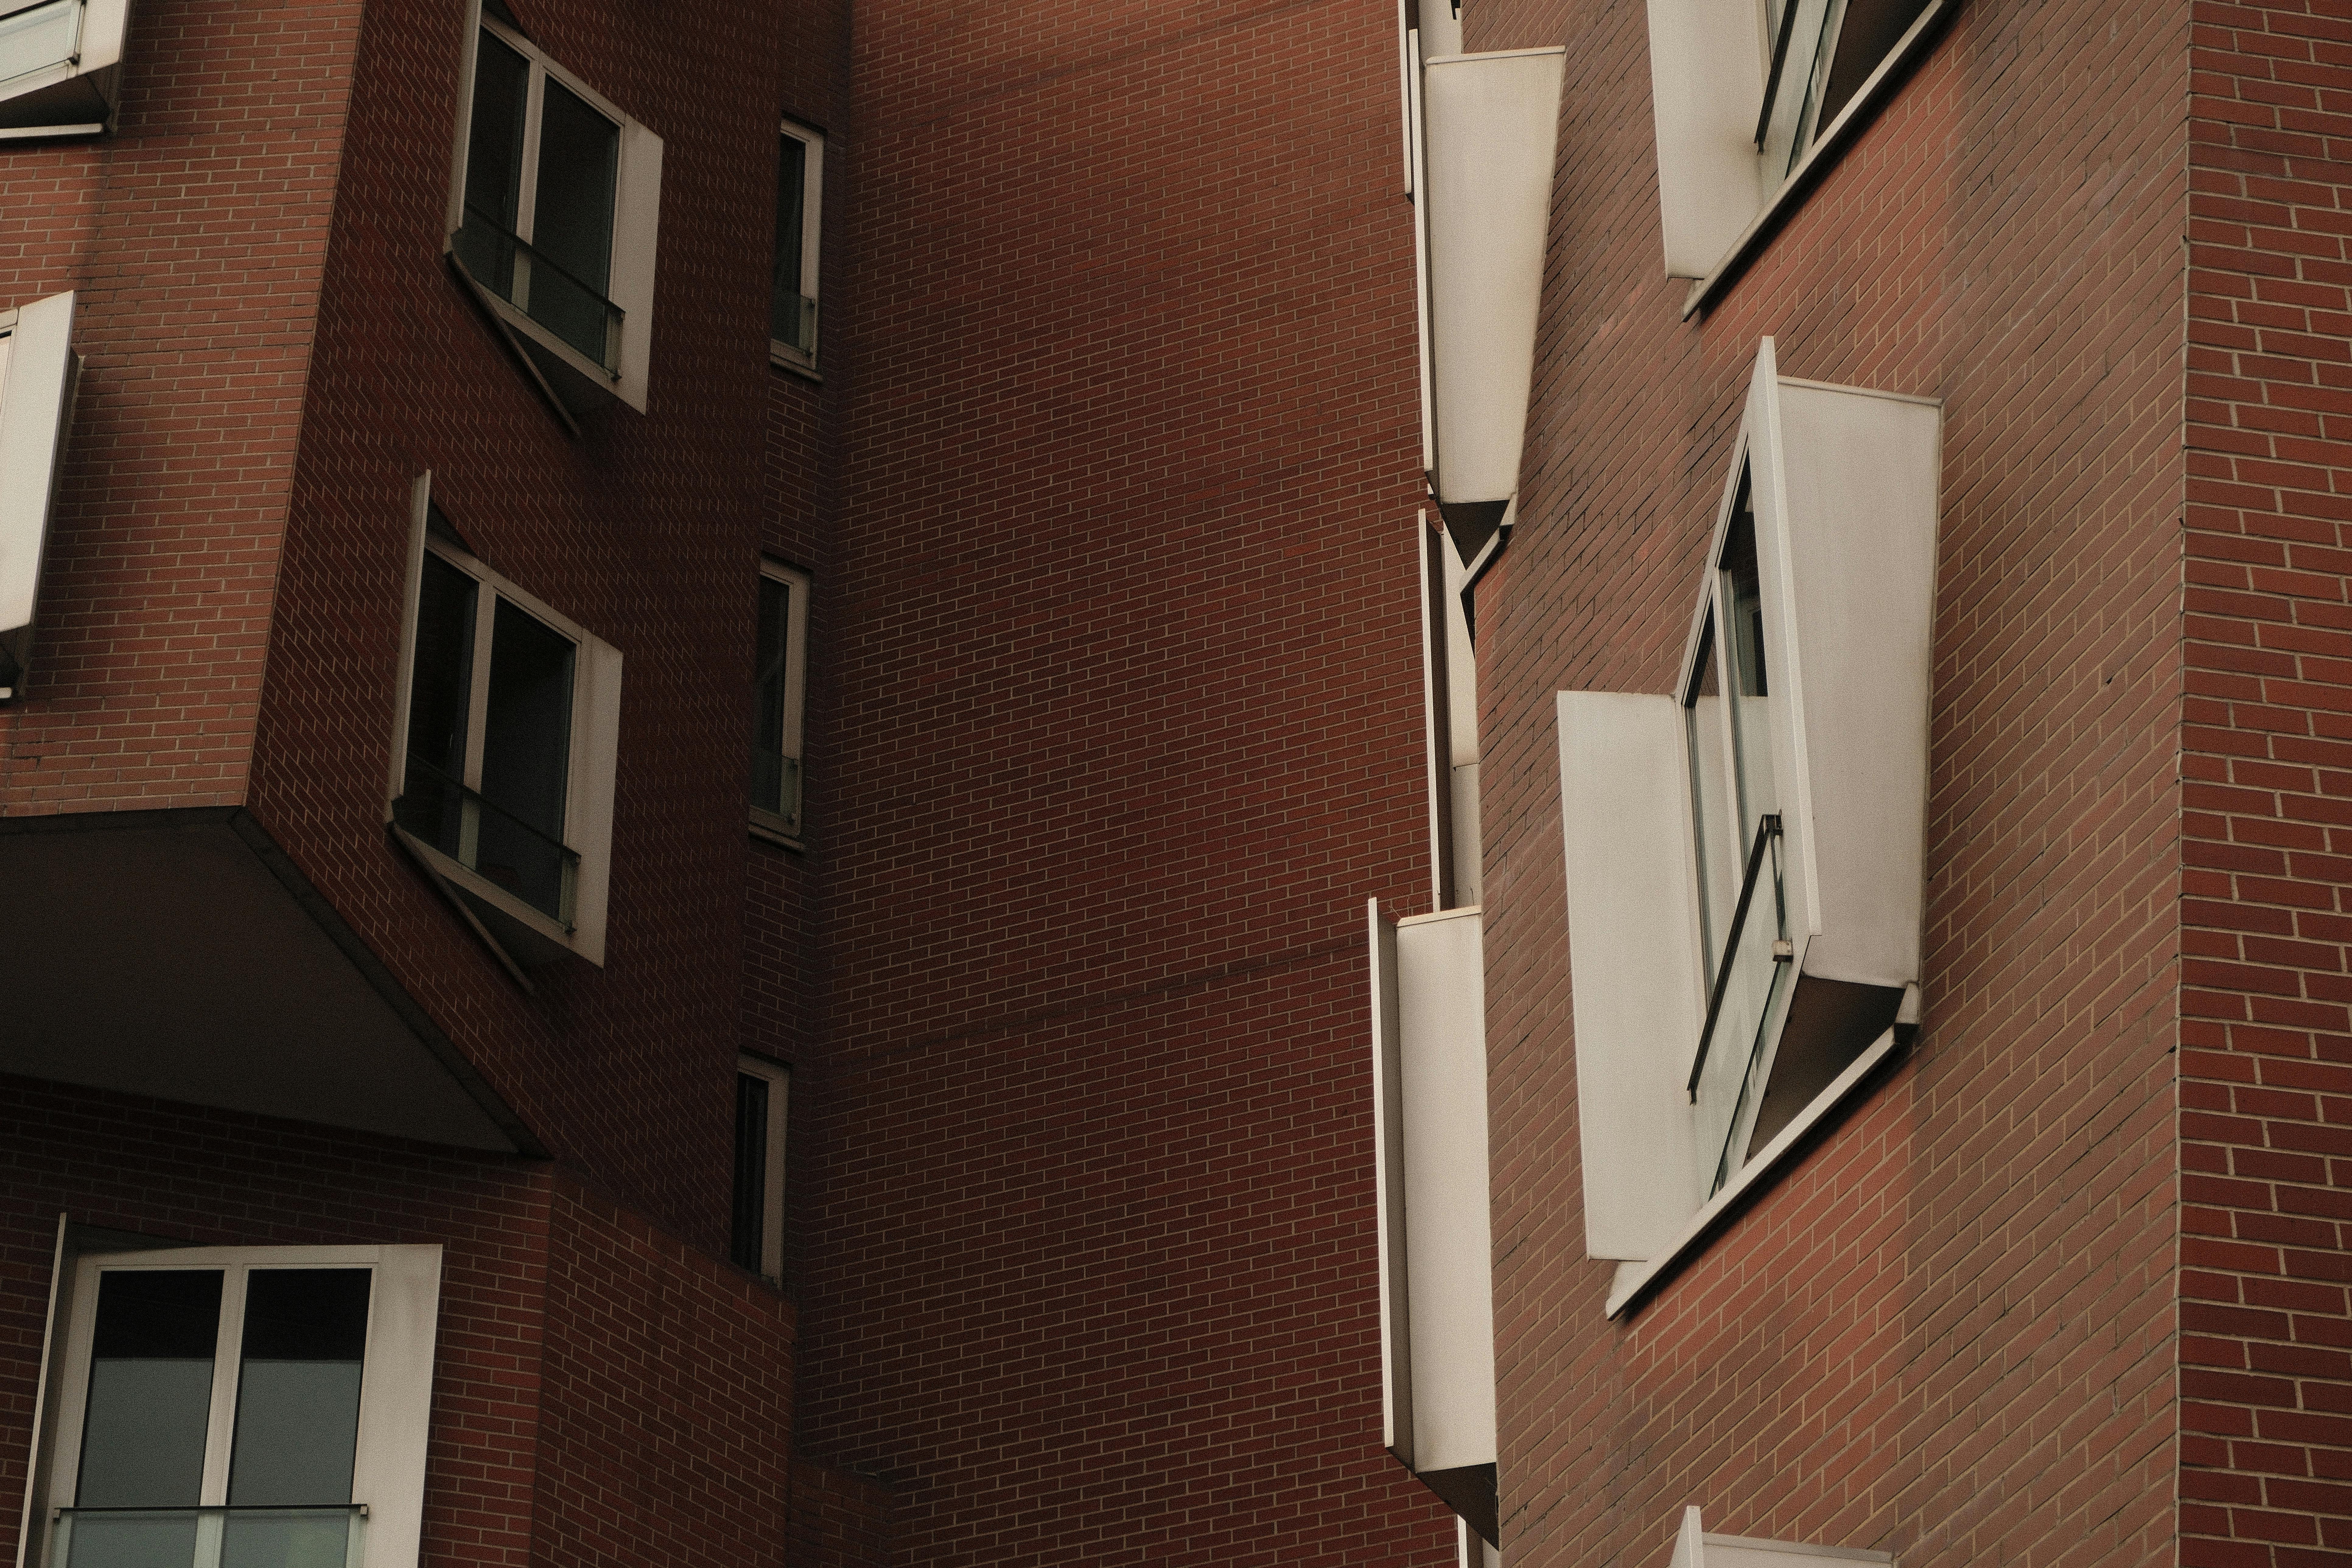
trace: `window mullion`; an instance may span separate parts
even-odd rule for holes
[[[204,1468],[199,1498],[202,1506],[215,1507],[226,1504],[241,1358],[242,1325],[247,1268],[244,1264],[227,1266],[224,1275]]]
[[[539,169],[542,111],[547,72],[542,61],[529,56],[529,70],[516,222],[516,236],[527,244],[534,241],[536,190]]]

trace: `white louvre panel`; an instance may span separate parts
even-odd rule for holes
[[[15,327],[5,341],[5,373],[0,373],[0,649],[20,658],[33,619],[62,438],[67,419],[74,367],[71,336],[76,295],[68,291],[27,304],[16,310]]]
[[[1625,693],[1561,692],[1557,697],[1570,974],[1588,1255],[1631,1262],[1660,1256],[1699,1206],[1693,1112],[1684,1086],[1704,1019],[1682,711],[1672,698]]]
[[[1430,58],[1425,31],[1423,105],[1425,118],[1424,190],[1428,235],[1437,495],[1444,502],[1503,500],[1516,492],[1528,405],[1553,176],[1555,140],[1565,51],[1559,48]]]
[[[1696,279],[1709,274],[1759,207],[1756,122],[1760,110],[1768,42],[1763,35],[1763,8],[1752,0],[1648,0],[1647,12],[1661,216],[1666,275]]]
[[[1929,687],[1940,447],[1940,409],[1934,402],[1778,377],[1770,340],[1760,348],[1748,413],[1765,594],[1780,606],[1789,658],[1773,700],[1784,704],[1782,776],[1796,782],[1795,799],[1783,802],[1794,866],[1790,914],[1805,974],[1893,988],[1919,981]]]
[[[1495,1463],[1494,1368],[1481,921],[1478,910],[1465,909],[1390,922],[1371,907],[1376,1137],[1381,1243],[1384,1423],[1388,1448],[1417,1473]]]

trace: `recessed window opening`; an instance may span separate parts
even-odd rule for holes
[[[824,140],[820,132],[786,121],[780,135],[773,247],[772,253],[772,353],[787,363],[814,369],[817,351],[819,247]]]
[[[740,1058],[736,1081],[736,1123],[730,1256],[739,1267],[772,1279],[781,1276],[784,1182],[785,1133],[790,1086],[790,1070],[778,1063],[747,1056]]]
[[[618,370],[624,312],[607,297],[611,288],[621,128],[486,24],[478,37],[465,178],[464,216],[454,240],[457,258],[475,279],[607,372]]]
[[[805,699],[809,578],[804,573],[773,563],[765,563],[759,587],[751,759],[751,804],[758,819],[773,831],[796,837],[803,827],[802,741]]]

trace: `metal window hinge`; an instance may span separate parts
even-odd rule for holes
[[[1772,945],[1772,955],[1775,963],[1788,963],[1793,961],[1793,944],[1786,940],[1776,940]]]

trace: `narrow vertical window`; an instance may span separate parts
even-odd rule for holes
[[[802,743],[806,679],[808,575],[795,569],[766,562],[760,584],[752,726],[751,801],[754,825],[771,833],[797,839],[803,828]]]
[[[740,1059],[736,1083],[736,1114],[730,1255],[736,1265],[772,1279],[781,1276],[784,1179],[784,1147],[790,1070],[766,1059],[746,1056]]]
[[[772,253],[772,354],[778,362],[802,369],[814,370],[817,360],[818,233],[822,202],[823,133],[786,121],[780,136],[773,249]]]

